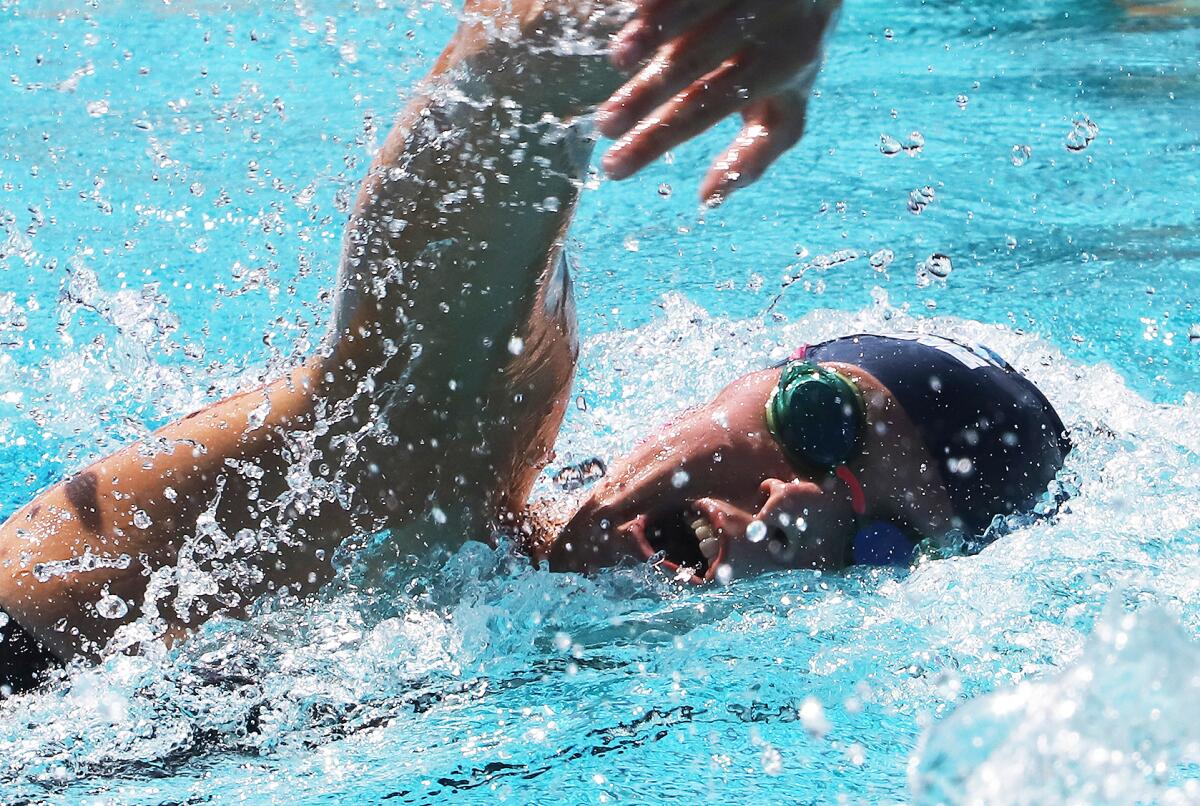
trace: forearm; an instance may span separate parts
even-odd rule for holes
[[[487,485],[486,476],[504,474],[514,441],[508,408],[523,394],[528,402],[520,418],[553,420],[554,411],[512,384],[514,378],[555,375],[559,380],[534,384],[544,398],[569,381],[571,367],[544,369],[545,353],[561,354],[564,348],[548,330],[543,295],[579,194],[592,144],[573,121],[601,101],[620,81],[604,54],[604,42],[617,20],[589,12],[585,18],[505,14],[490,31],[477,22],[466,21],[418,97],[400,117],[364,183],[348,227],[331,348],[355,367],[348,377],[370,373],[377,392],[372,398],[395,441],[411,449],[387,452],[379,466],[407,493],[402,509],[419,510],[448,489],[452,478],[477,473],[481,478],[458,482],[458,491],[469,498]],[[591,38],[576,54],[561,44],[562,31],[584,27]],[[588,9],[612,8],[612,3],[588,3]]]
[[[283,579],[304,585],[324,581],[325,558],[351,528],[351,515],[336,505],[336,478],[299,484],[329,453],[329,434],[317,439],[327,409],[320,391],[323,373],[318,362],[309,362],[271,384],[229,398],[159,430],[150,438],[123,448],[46,491],[0,527],[0,607],[63,657],[100,652],[118,627],[142,615],[157,615],[144,624],[153,632],[177,632],[180,625],[197,624],[215,610],[237,608]]]
[[[417,328],[392,328],[397,313],[414,322],[436,321],[447,303],[464,315],[493,313],[504,302],[520,300],[535,288],[538,273],[569,223],[593,143],[571,122],[597,105],[620,82],[599,45],[616,21],[603,13],[613,2],[538,3],[517,1],[517,11],[501,14],[488,3],[474,3],[460,29],[424,83],[423,90],[398,119],[363,183],[347,231],[333,337],[342,345],[383,330],[412,339]],[[563,37],[582,29],[587,32],[578,54],[558,52]],[[490,288],[494,296],[483,305],[475,294],[463,293],[465,285]],[[382,338],[366,338],[354,353],[382,347]],[[575,8],[568,16],[554,15],[546,6]],[[382,363],[377,355],[369,355],[368,366]]]

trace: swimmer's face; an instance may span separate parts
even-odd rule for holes
[[[777,536],[763,536],[762,523],[778,521],[779,512],[766,512],[772,487],[795,479],[796,472],[765,424],[764,404],[779,379],[779,368],[750,374],[730,385],[708,404],[690,411],[643,442],[627,456],[613,463],[609,476],[566,526],[549,553],[551,569],[585,571],[613,564],[628,557],[644,561],[661,553],[665,570],[700,581],[716,578],[724,564],[737,573],[783,567],[830,567],[839,563],[846,547],[827,545],[782,545]]]

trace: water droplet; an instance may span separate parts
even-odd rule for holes
[[[781,753],[769,744],[764,747],[761,757],[761,761],[764,774],[771,776],[776,776],[782,773],[783,767]]]
[[[906,151],[911,157],[922,151],[925,145],[925,139],[922,133],[914,130],[909,135],[905,148]]]
[[[667,183],[661,183],[658,188],[658,194],[665,198],[671,196],[673,191],[671,185]]]
[[[953,269],[951,258],[945,254],[939,253],[934,253],[923,263],[923,268],[933,277],[940,279],[945,279],[950,275]]]
[[[177,501],[177,493],[173,487],[167,486],[163,491],[164,497],[171,501]]]
[[[1029,160],[1032,154],[1032,148],[1028,145],[1013,145],[1011,153],[1011,161],[1014,166],[1020,167],[1026,164]]]
[[[718,568],[716,574],[717,580],[722,584],[728,584],[732,579],[732,567],[728,564],[721,564]]]
[[[554,647],[560,652],[566,652],[572,647],[572,639],[570,635],[564,632],[557,632],[554,636]]]
[[[573,491],[594,483],[605,476],[607,471],[605,463],[597,457],[592,457],[576,464],[561,468],[553,475],[552,479],[556,486],[565,491]]]
[[[969,102],[969,97],[965,94],[958,94],[955,99],[955,102],[959,109],[965,109]]]
[[[799,709],[799,715],[802,725],[809,734],[816,738],[822,738],[831,730],[831,725],[826,715],[822,704],[817,698],[810,696],[805,699]]]
[[[1188,330],[1187,336],[1189,343],[1200,343],[1200,323],[1198,323],[1190,326]]]
[[[894,259],[894,254],[892,250],[884,248],[871,255],[869,259],[869,263],[873,269],[879,272],[885,271]]]
[[[925,186],[914,190],[910,192],[907,204],[909,212],[915,215],[920,215],[926,207],[934,201],[936,196],[935,190],[930,186]]]
[[[895,35],[893,29],[889,27],[884,29],[883,34],[884,38],[888,41],[892,41]]]
[[[973,473],[973,464],[972,459],[965,457],[958,458],[954,457],[947,458],[947,469],[952,475],[965,476],[971,476]]]
[[[640,243],[638,239],[632,235],[628,235],[623,241],[624,248],[628,251],[633,252],[638,252],[640,249]]]
[[[447,521],[447,515],[440,507],[434,507],[430,510],[430,514],[433,521],[439,525],[444,525]]]
[[[1016,248],[1018,244],[1017,239],[1011,235],[1006,235],[1006,244],[1007,248],[1011,250]]]
[[[512,355],[517,356],[521,355],[524,350],[524,340],[515,336],[508,341],[508,350]]]
[[[679,469],[672,475],[671,482],[672,486],[676,489],[683,489],[690,481],[690,475],[685,470]]]
[[[147,513],[139,509],[133,514],[133,525],[140,529],[146,529],[150,527],[153,522]]]
[[[1066,137],[1066,148],[1073,152],[1081,152],[1090,146],[1099,132],[1099,126],[1088,117],[1085,115],[1081,118],[1072,121],[1072,130]]]
[[[768,530],[766,524],[758,520],[753,520],[746,529],[746,537],[749,542],[754,543],[758,543],[762,541],[766,538]]]
[[[262,427],[271,410],[270,401],[265,398],[262,403],[249,413],[248,418],[248,430],[252,431]]]
[[[111,594],[107,594],[100,599],[96,604],[96,611],[102,617],[108,619],[118,619],[124,617],[128,612],[128,607],[125,601],[119,597]]]
[[[204,185],[199,182],[193,182],[189,188],[190,193],[195,196],[199,197],[204,195],[205,189]]]
[[[94,118],[99,118],[109,113],[109,103],[105,100],[101,99],[87,103],[86,108],[87,114]]]
[[[896,139],[886,134],[881,134],[880,138],[879,149],[882,154],[889,157],[895,156],[904,150],[904,146]]]

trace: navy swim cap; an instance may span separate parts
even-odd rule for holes
[[[916,427],[945,484],[958,524],[967,533],[982,534],[997,516],[1030,510],[1047,490],[1071,448],[1063,423],[1050,403],[1036,387],[992,351],[935,336],[912,334],[885,337],[865,334],[838,339],[808,348],[804,354],[809,361],[840,362],[861,367],[889,389]]]

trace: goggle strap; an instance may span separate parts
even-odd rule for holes
[[[857,476],[845,465],[841,465],[835,471],[836,477],[846,484],[850,492],[852,509],[857,517],[862,518],[866,513],[866,498],[864,490]]]

